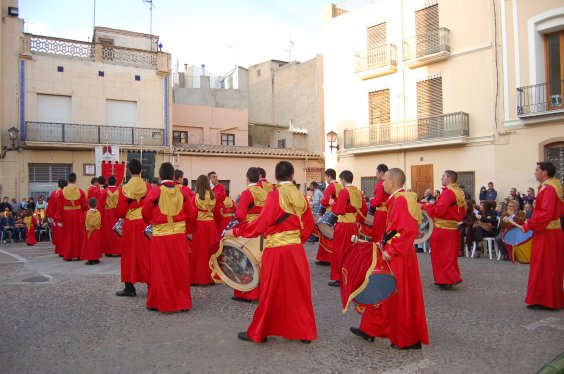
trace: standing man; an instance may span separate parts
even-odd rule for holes
[[[246,332],[239,332],[238,339],[260,343],[266,342],[267,336],[274,335],[309,343],[317,337],[316,326],[312,300],[310,274],[303,243],[308,239],[313,229],[313,217],[306,198],[292,183],[294,171],[293,165],[287,161],[281,161],[276,165],[275,172],[279,185],[276,190],[268,194],[265,204],[258,218],[251,222],[233,229],[229,234],[251,238],[264,234],[266,243],[262,258],[261,282],[259,303],[253,317],[251,324]]]
[[[460,241],[458,230],[458,223],[464,219],[466,203],[462,192],[456,183],[457,179],[457,173],[451,170],[446,170],[442,176],[441,181],[443,188],[435,204],[432,203],[424,204],[423,208],[433,220],[435,227],[430,240],[430,246],[432,250],[431,259],[435,283],[442,290],[451,289],[455,285],[462,282],[458,261]]]
[[[184,173],[181,169],[178,169],[174,170],[174,180],[176,187],[180,188],[180,190],[186,192],[190,198],[193,198],[194,194],[194,193],[190,188],[188,185],[184,185]]]
[[[336,202],[340,192],[343,187],[336,179],[336,170],[330,168],[325,171],[326,188],[320,204],[326,208],[326,212],[331,212]],[[323,235],[320,234],[319,239],[319,244],[315,264],[322,266],[329,266],[331,265],[333,249],[333,240],[327,238]]]
[[[562,185],[558,179],[554,177],[556,170],[555,166],[550,162],[538,162],[535,171],[535,177],[541,184],[532,216],[522,227],[522,231],[534,230],[534,238],[532,246],[527,293],[525,301],[527,308],[536,310],[545,309],[552,309],[556,310],[564,308],[564,292],[563,288],[564,274],[564,237],[561,225],[560,219],[564,214],[564,193]]]
[[[318,183],[314,181],[313,180],[310,184],[310,189],[312,192],[312,196],[310,204],[312,209],[316,208],[320,206],[321,206],[321,201],[323,197],[323,193],[319,188]]]
[[[234,216],[235,219],[240,222],[246,221],[251,222],[258,218],[266,201],[267,196],[267,192],[257,185],[259,178],[259,170],[255,167],[250,167],[247,172],[246,176],[247,184],[248,184],[247,189],[242,192],[238,206]],[[254,290],[247,292],[243,292],[235,290],[232,300],[245,302],[249,302],[253,300],[258,300],[260,293],[260,286],[257,286]]]
[[[162,182],[159,188],[152,188],[146,197],[142,210],[142,214],[145,224],[153,224],[153,235],[150,241],[151,254],[150,258],[151,264],[150,286],[146,305],[147,309],[164,313],[190,310],[192,303],[190,291],[190,275],[189,254],[190,248],[185,236],[195,225],[194,221],[195,213],[194,208],[187,190],[175,187],[174,175],[175,171],[171,163],[167,162],[162,164],[159,170],[159,175]]]
[[[87,191],[87,199],[89,199],[93,197],[97,199],[99,199],[100,187],[100,185],[97,177],[93,177],[92,179],[91,177],[91,184]]]
[[[385,174],[388,170],[388,167],[384,164],[379,164],[376,169],[376,175],[378,182],[375,187],[374,196],[370,201],[370,206],[375,208],[372,235],[372,241],[377,243],[382,240],[386,227],[386,222],[387,212],[386,203],[390,195],[384,190],[384,178]]]
[[[488,201],[494,201],[495,203],[497,196],[497,192],[494,188],[494,186],[493,182],[489,182],[488,184],[488,188],[486,191],[485,196],[485,200]]]
[[[352,185],[353,179],[353,174],[350,170],[345,170],[338,175],[343,188],[340,192],[333,210],[334,214],[338,215],[338,220],[334,231],[333,248],[330,276],[331,281],[327,285],[334,287],[339,287],[341,278],[341,266],[343,255],[352,247],[351,238],[354,234],[358,236],[357,215],[360,212],[362,216],[366,216],[367,210],[366,202],[360,191],[356,187]]]
[[[102,219],[101,234],[102,232],[101,249],[101,253],[104,253],[108,257],[116,256],[116,257],[121,255],[121,249],[122,245],[121,238],[114,232],[113,228],[119,218],[115,214],[116,209],[120,193],[116,185],[116,177],[112,175],[108,177],[108,187],[100,192],[100,198],[98,202],[98,211],[100,212]]]
[[[377,306],[367,306],[364,311],[359,328],[351,327],[351,332],[370,342],[374,341],[374,337],[386,337],[390,339],[392,349],[421,349],[421,343],[429,345],[428,331],[417,256],[414,250],[413,244],[418,232],[418,225],[421,221],[421,212],[416,193],[406,192],[403,188],[405,181],[405,174],[399,168],[392,168],[385,173],[384,183],[384,190],[390,197],[387,201],[388,211],[386,232],[397,231],[396,235],[382,248],[382,259],[387,261],[395,277],[397,290],[392,296],[381,305]],[[389,311],[383,314],[379,310],[383,306]]]
[[[54,253],[59,255],[59,257],[63,257],[62,246],[63,241],[59,240],[62,236],[62,229],[61,231],[62,223],[58,217],[57,219],[58,205],[60,198],[59,194],[62,194],[63,188],[67,186],[68,182],[64,179],[58,179],[58,189],[51,192],[49,199],[49,203],[46,210],[46,215],[50,224],[51,228],[51,239],[54,246],[55,246]]]
[[[259,180],[257,183],[258,186],[262,188],[268,193],[273,191],[274,187],[266,178],[266,170],[260,167],[257,167],[257,168],[259,172]]]
[[[83,213],[89,209],[85,193],[79,187],[75,185],[77,177],[75,173],[68,174],[68,184],[59,195],[59,201],[57,204],[57,220],[63,223],[60,231],[61,247],[64,261],[79,260],[81,254],[84,238],[84,217]]]
[[[144,235],[144,230],[146,225],[143,220],[141,210],[147,193],[151,190],[151,186],[141,178],[142,167],[141,162],[137,159],[132,159],[128,164],[128,170],[132,176],[129,180],[122,188],[119,197],[115,213],[116,217],[124,219],[122,227],[121,279],[125,284],[125,289],[116,292],[116,296],[132,297],[136,296],[135,283],[149,283],[150,279],[150,243]]]
[[[224,207],[224,200],[226,199],[227,195],[225,188],[219,181],[218,177],[215,171],[208,172],[208,178],[210,181],[211,189],[215,196],[217,207],[220,213]],[[217,221],[217,230],[219,227],[222,221]]]

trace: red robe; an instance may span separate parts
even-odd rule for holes
[[[51,239],[54,246],[55,246],[54,253],[62,255],[62,251],[60,249],[60,245],[58,241],[61,222],[56,219],[57,209],[58,204],[59,200],[59,194],[63,189],[57,189],[59,190],[52,191],[49,198],[48,205],[46,211],[46,216],[51,219],[50,225],[51,231]]]
[[[463,220],[465,213],[465,205],[460,207],[457,203],[457,198],[454,191],[444,186],[435,204],[425,204],[423,208],[433,220],[435,225],[430,241],[431,253],[431,259],[435,284],[441,285],[450,285],[462,282],[458,263],[458,259],[460,244],[460,239],[457,227],[457,223]],[[447,228],[438,227],[437,219],[442,220],[448,220],[451,227]]]
[[[386,206],[386,202],[390,195],[385,192],[383,188],[384,179],[380,179],[377,184],[374,191],[374,197],[370,201],[370,206],[376,208],[374,216],[374,220],[371,237],[373,242],[377,242],[381,241],[385,232],[386,226],[387,211]]]
[[[102,241],[103,235],[101,230],[101,226],[95,226],[89,229],[87,225],[88,215],[98,215],[100,218],[100,222],[102,221],[102,217],[99,211],[95,210],[90,210],[86,212],[84,220],[86,224],[86,231],[84,237],[84,241],[82,250],[80,258],[83,260],[94,261],[99,259],[102,255]]]
[[[209,261],[211,256],[210,248],[218,241],[217,224],[221,219],[221,208],[218,200],[214,199],[215,204],[211,212],[197,207],[196,200],[199,200],[197,193],[192,200],[194,208],[197,213],[197,231],[192,234],[192,250],[190,254],[190,280],[191,284],[200,285],[209,285],[214,283],[211,277],[211,270],[209,265]]]
[[[151,253],[151,274],[149,291],[146,305],[150,308],[155,308],[161,312],[173,312],[192,308],[192,301],[190,291],[190,262],[189,255],[190,247],[186,236],[186,232],[191,232],[195,227],[195,212],[188,191],[181,188],[177,190],[183,197],[182,207],[178,214],[172,216],[172,221],[186,226],[176,233],[173,229],[159,236],[156,229],[157,225],[168,224],[167,216],[162,213],[156,200],[161,198],[161,189],[175,188],[173,182],[165,182],[158,188],[152,189],[146,197],[142,210],[144,223],[153,225],[153,235],[150,241]]]
[[[120,255],[122,246],[121,239],[115,232],[113,228],[119,218],[115,214],[115,210],[118,202],[109,201],[107,197],[109,192],[114,193],[119,189],[115,186],[109,186],[100,193],[98,204],[98,209],[102,216],[102,224],[101,231],[103,239],[101,242],[101,252],[107,254],[116,255]]]
[[[23,220],[26,226],[26,244],[29,246],[35,245],[37,242],[36,236],[35,234],[35,230],[38,224],[38,223],[35,217],[31,216],[29,222],[25,222],[27,217]]]
[[[564,204],[553,186],[544,183],[537,196],[535,206],[532,217],[522,226],[525,231],[533,230],[534,234],[531,252],[529,278],[525,303],[531,305],[541,305],[553,309],[564,309],[564,292],[563,288],[564,274],[564,236],[560,224],[560,218],[564,213]]]
[[[133,198],[129,198],[125,196],[122,187],[115,212],[116,218],[124,218],[122,229],[122,245],[121,268],[121,281],[132,283],[148,283],[150,279],[150,243],[144,235],[144,230],[147,225],[143,220],[141,214],[141,209],[144,203],[145,195],[138,200]],[[146,194],[152,189],[149,183],[145,183],[146,187]],[[132,182],[133,178],[140,178],[138,177],[132,177],[128,183]]]
[[[87,193],[87,199],[89,199],[93,197],[99,200],[100,192],[100,187],[99,187],[92,185],[88,188]]]
[[[290,215],[280,223],[276,223],[285,213],[279,202],[279,188],[268,194],[265,204],[258,218],[233,230],[233,235],[251,238],[263,234],[268,242],[268,236],[287,231],[299,230],[301,244],[290,244],[273,247],[266,247],[263,252],[260,279],[260,294],[259,303],[247,332],[248,336],[257,343],[269,335],[281,336],[287,339],[314,340],[317,336],[312,300],[310,275],[309,268],[303,244],[310,236],[314,225],[312,213],[308,203],[303,196],[306,209],[301,218],[304,228],[300,230],[300,221],[297,215]]]
[[[88,207],[85,192],[78,188],[79,194],[78,200],[68,200],[65,196],[65,191],[71,187],[76,186],[69,184],[59,195],[59,199],[57,205],[57,211],[56,218],[62,222],[62,226],[60,229],[61,251],[65,260],[79,259],[82,249],[84,238],[84,217],[83,212],[87,211]]]
[[[346,215],[354,215],[354,221],[352,218],[350,222],[337,222],[335,229],[333,243],[333,248],[330,275],[330,279],[336,281],[341,281],[341,270],[342,258],[346,252],[350,249],[352,245],[351,238],[354,234],[358,236],[358,227],[356,222],[358,210],[366,216],[367,208],[366,203],[363,197],[361,197],[362,207],[358,209],[352,206],[350,200],[350,194],[353,189],[359,192],[354,186],[347,186],[347,188],[343,188],[340,192],[335,205],[333,208],[333,213],[343,217]]]
[[[326,207],[326,212],[330,212],[335,205],[337,200],[338,195],[342,187],[337,181],[332,181],[327,187],[324,192],[324,195],[320,203],[322,206]],[[320,233],[319,235],[319,244],[316,259],[318,261],[326,262],[331,263],[333,256],[332,254],[333,250],[333,240],[328,239]],[[333,205],[328,204],[332,198],[334,201]]]
[[[418,223],[409,212],[407,200],[404,196],[395,194],[387,201],[388,211],[386,232],[397,230],[399,235],[388,242],[384,249],[392,258],[388,263],[395,277],[397,290],[391,297],[378,307],[366,307],[361,320],[360,329],[368,335],[382,337],[389,337],[391,342],[401,348],[418,343],[429,344],[427,324],[417,256],[414,249],[413,244],[418,232]],[[412,203],[417,204],[416,197]]]
[[[236,211],[237,207],[235,203],[231,198],[227,197],[226,197],[222,211],[222,218],[218,228],[218,235],[221,236],[221,235],[226,228],[231,222],[233,218],[233,215]]]

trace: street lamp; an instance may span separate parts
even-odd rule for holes
[[[0,154],[0,158],[5,158],[7,152],[9,151],[18,149],[17,144],[16,146],[17,137],[18,139],[19,130],[13,126],[9,129],[8,130],[8,134],[11,141],[11,149],[6,146],[2,146],[1,152]]]
[[[333,143],[337,143],[337,133],[333,131],[331,131],[326,134],[327,138],[327,140],[330,144],[330,151],[332,154],[332,149],[336,149],[339,150],[339,146],[336,144],[337,145],[333,145]]]

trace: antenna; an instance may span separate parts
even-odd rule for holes
[[[153,5],[153,0],[143,0],[144,3],[148,3],[149,4],[150,12],[150,39],[151,51],[153,51],[153,41],[152,34],[153,36],[152,29],[152,16],[154,4]]]
[[[292,49],[295,45],[292,40],[292,37],[291,32],[290,30],[289,47],[289,60],[287,61],[291,62],[292,60]]]
[[[238,45],[241,43],[238,41],[234,41],[227,47],[232,48],[233,48],[234,52],[234,62],[235,68],[237,65],[237,51]]]

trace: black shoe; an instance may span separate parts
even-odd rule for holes
[[[301,340],[302,343],[306,344],[310,344],[311,342],[311,340]]]
[[[536,310],[552,310],[554,309],[538,304],[533,304],[531,305],[526,305],[527,309]]]
[[[449,290],[453,289],[453,285],[451,284],[438,284],[439,289],[442,290]]]
[[[329,266],[331,265],[330,262],[320,261],[315,261],[315,264],[319,266]]]
[[[376,338],[365,333],[361,330],[359,328],[351,327],[350,330],[352,333],[363,338],[365,340],[369,342],[374,342],[375,339]]]
[[[328,285],[332,287],[340,287],[340,281],[332,281],[328,282]]]
[[[132,283],[126,283],[125,286],[125,288],[121,291],[116,292],[116,296],[125,297],[135,297],[136,295],[136,291]]]
[[[401,347],[401,348],[396,345],[392,343],[391,346],[391,348],[401,350],[418,349],[422,349],[421,341],[410,346],[405,347]]]
[[[146,309],[150,311],[158,311],[158,310],[157,308],[153,308],[148,306],[146,306]]]
[[[254,342],[248,335],[247,332],[239,332],[238,335],[238,339],[243,340],[243,341]],[[267,338],[265,338],[261,340],[260,343],[264,343],[267,342]]]
[[[248,303],[252,302],[252,300],[246,299],[245,298],[237,297],[234,296],[230,298],[233,299],[231,300],[242,302]]]
[[[86,262],[85,261],[85,265],[93,265],[97,264],[97,262],[90,260]]]

